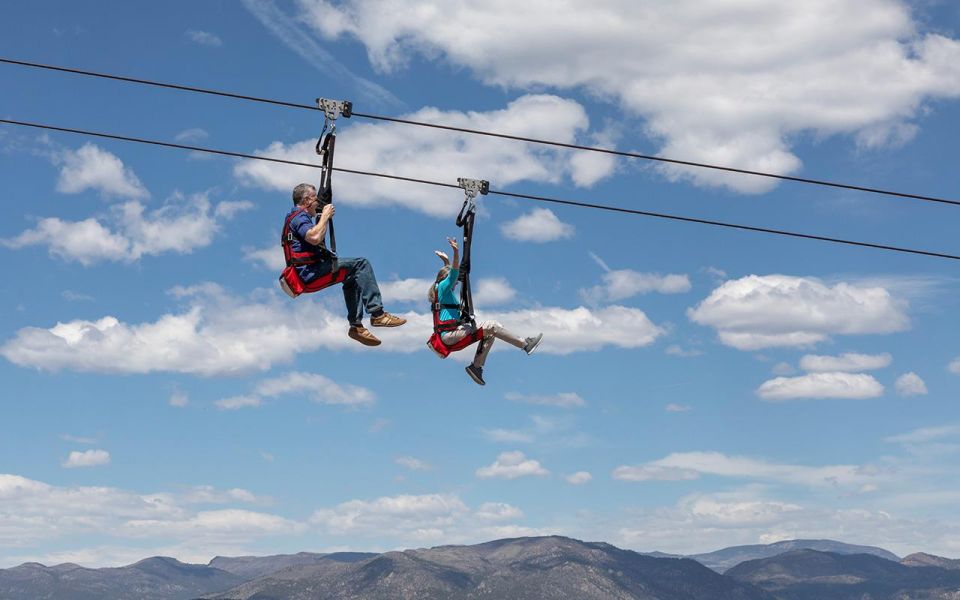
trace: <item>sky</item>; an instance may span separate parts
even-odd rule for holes
[[[461,191],[340,173],[334,177],[339,254],[371,260],[388,310],[409,320],[403,328],[376,331],[384,344],[370,349],[348,339],[343,298],[336,288],[291,300],[276,285],[282,259],[277,238],[296,183],[317,181],[317,170],[1,125],[0,266],[0,568],[31,561],[105,567],[160,554],[199,563],[220,555],[403,549],[554,533],[642,551],[697,553],[734,545],[817,537],[960,558],[960,340],[960,265],[954,261],[493,196],[479,199],[472,272],[479,319],[495,319],[520,336],[545,333],[533,357],[497,343],[477,387],[464,372],[470,352],[440,361],[424,347],[431,325],[426,296],[464,197]],[[0,28],[0,56],[309,104],[319,97],[349,99],[358,111],[959,200],[955,145],[960,131],[960,7],[937,0],[811,0],[807,2],[604,0],[593,3],[485,0],[265,0],[96,4],[40,1],[9,6]],[[496,189],[956,254],[956,206],[574,151],[353,117],[338,121],[337,166],[454,183],[457,177],[488,179]],[[1,117],[310,162],[323,120],[319,113],[0,64]]]

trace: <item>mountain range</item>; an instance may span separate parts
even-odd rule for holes
[[[470,546],[450,546],[381,553],[346,552],[329,554],[306,553],[268,556],[216,557],[206,565],[184,564],[172,558],[152,557],[125,567],[91,569],[68,563],[49,567],[33,562],[0,571],[0,600],[243,600],[440,599],[537,600],[551,598],[577,598],[599,600],[960,600],[960,561],[917,552],[902,559],[882,548],[852,545],[829,540],[795,540],[766,545],[739,546],[691,556],[637,553],[604,543],[592,543],[556,536],[499,540]]]

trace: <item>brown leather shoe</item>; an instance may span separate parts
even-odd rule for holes
[[[377,346],[381,344],[381,341],[368,330],[362,326],[351,326],[348,332],[348,336],[366,346]]]
[[[371,317],[370,320],[371,325],[377,327],[395,327],[400,326],[406,323],[406,319],[396,316],[383,311],[382,315]]]

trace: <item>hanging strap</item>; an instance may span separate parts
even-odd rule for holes
[[[471,252],[476,206],[476,198],[478,194],[486,195],[489,190],[489,181],[464,178],[458,178],[458,185],[464,189],[466,198],[456,221],[456,225],[463,228],[463,246],[461,254],[459,279],[461,283],[460,323],[469,323],[476,329],[472,292],[470,284]]]
[[[341,115],[348,119],[352,114],[352,103],[348,101],[317,98],[318,108],[324,112],[324,123],[322,131],[315,148],[317,154],[321,156],[321,168],[320,181],[317,189],[318,203],[318,220],[320,211],[327,205],[333,203],[333,195],[332,178],[334,170],[334,155],[336,139],[336,119]],[[328,253],[332,256],[332,272],[338,271],[336,240],[334,224],[332,218],[328,221],[327,230],[329,237]],[[321,245],[325,245],[325,241],[321,241]],[[329,125],[330,131],[327,131]]]

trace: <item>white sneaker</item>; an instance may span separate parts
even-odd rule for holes
[[[537,335],[538,336],[525,338],[525,344],[523,350],[530,356],[536,349],[542,340],[543,334],[541,333]]]

